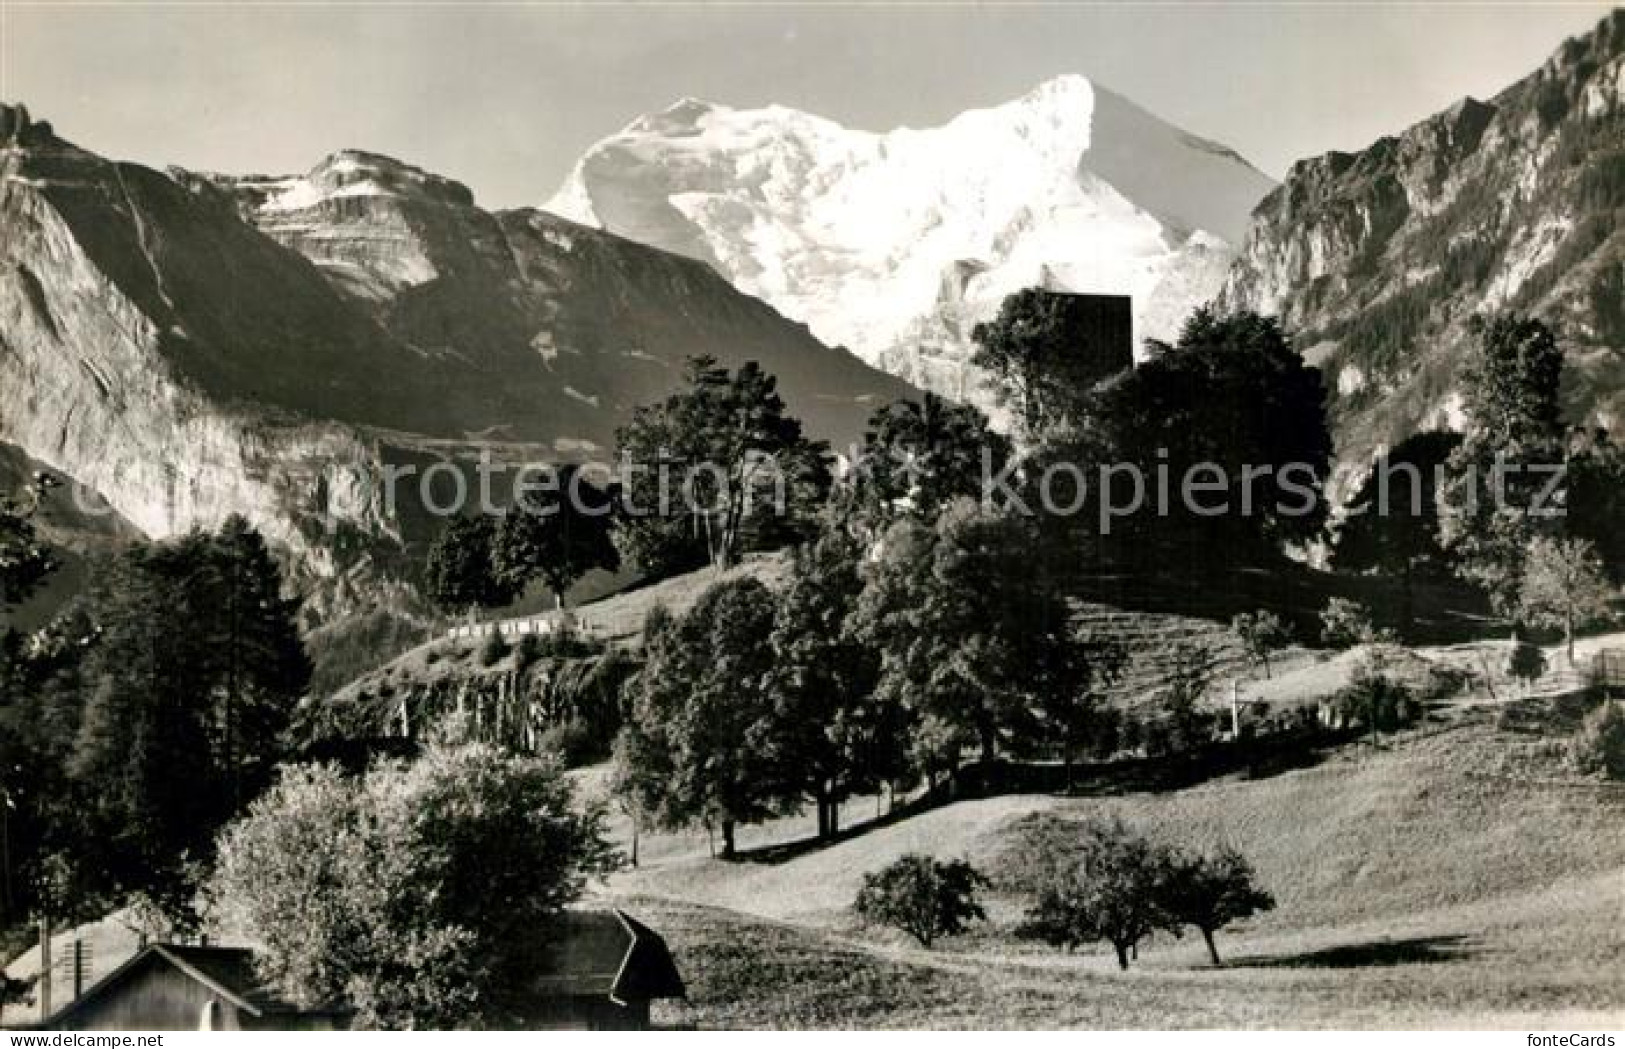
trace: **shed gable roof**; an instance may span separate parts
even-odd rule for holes
[[[203,985],[237,1008],[256,1018],[277,1014],[291,1014],[303,1011],[278,997],[264,985],[254,970],[252,952],[245,948],[192,946],[172,944],[154,944],[141,951],[59,1010],[48,1020],[48,1027],[61,1024],[114,994],[144,972],[156,966],[168,967]]]
[[[663,938],[623,912],[617,911],[567,911],[558,916],[558,925],[545,931],[546,942],[539,947],[537,991],[549,995],[606,997],[619,1001],[680,997],[687,993]]]

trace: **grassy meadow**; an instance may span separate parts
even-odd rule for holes
[[[710,859],[700,838],[646,839],[644,866],[614,878],[605,894],[664,931],[689,982],[690,1000],[669,1009],[665,1022],[710,1027],[1463,1027],[1618,1026],[1625,1022],[1625,788],[1574,777],[1551,748],[1498,727],[1491,713],[1471,708],[1424,728],[1334,754],[1319,765],[1257,780],[1234,777],[1178,792],[1101,797],[1012,796],[959,802],[782,859],[770,849],[733,864]],[[1235,844],[1252,860],[1277,909],[1218,935],[1224,966],[1212,967],[1198,938],[1160,935],[1142,947],[1134,969],[1120,973],[1107,948],[1066,955],[1015,935],[1026,901],[1008,888],[1033,819],[1079,820],[1114,815],[1167,842]],[[895,932],[863,927],[849,909],[862,875],[911,850],[968,858],[993,879],[988,921],[926,952]],[[793,820],[758,830],[759,840],[805,833]]]

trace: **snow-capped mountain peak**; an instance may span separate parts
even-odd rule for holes
[[[1140,336],[1168,336],[1190,308],[1216,293],[1252,206],[1271,186],[1270,180],[1226,148],[1185,133],[1081,75],[1066,75],[1047,81],[1013,102],[961,113],[940,127],[874,132],[848,129],[822,117],[781,106],[746,109],[686,97],[662,112],[642,116],[589,150],[546,207],[560,215],[708,262],[741,288],[882,367],[947,394],[987,401],[967,367],[969,328],[992,314],[1006,294],[1027,286],[1131,294]]]

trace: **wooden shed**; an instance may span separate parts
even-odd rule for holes
[[[640,1030],[649,1028],[652,1000],[684,997],[686,990],[664,939],[625,912],[617,911],[568,911],[559,917],[563,927],[555,934],[545,937],[539,958],[534,1003],[523,1025],[536,1029]]]
[[[252,951],[244,948],[160,944],[149,946],[54,1014],[44,1026],[48,1029],[84,1031],[105,1030],[339,1030],[348,1027],[347,1013],[341,1009],[302,1010],[266,991],[254,971]]]
[[[255,973],[253,952],[246,948],[162,944],[149,946],[52,1015],[43,1028],[61,1030],[341,1030],[349,1027],[350,1013],[345,1008],[300,1009],[266,989]],[[531,1029],[638,1030],[650,1027],[653,1000],[684,997],[685,988],[666,944],[658,934],[622,911],[566,911],[536,937],[534,993],[513,1026]]]

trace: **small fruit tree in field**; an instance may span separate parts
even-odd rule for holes
[[[986,918],[977,898],[977,891],[987,884],[986,879],[965,861],[939,861],[927,855],[907,854],[881,870],[866,874],[855,903],[856,912],[867,921],[900,929],[929,949],[938,938],[962,933],[970,922]]]
[[[1231,629],[1246,651],[1249,661],[1256,666],[1261,666],[1267,679],[1272,677],[1271,655],[1289,644],[1291,640],[1291,632],[1285,623],[1275,614],[1266,610],[1237,614],[1232,620]]]
[[[1176,931],[1184,924],[1199,929],[1214,966],[1222,964],[1214,942],[1214,933],[1233,922],[1275,908],[1274,898],[1255,884],[1255,875],[1249,862],[1235,849],[1223,848],[1213,854],[1173,852],[1167,858],[1159,895],[1170,928]]]
[[[1164,862],[1159,850],[1150,841],[1117,821],[1084,827],[1084,838],[1075,861],[1054,866],[1045,874],[1027,918],[1027,931],[1044,941],[1070,951],[1087,944],[1104,941],[1113,945],[1120,968],[1128,969],[1130,954],[1140,941],[1167,923],[1158,897]]]
[[[1022,932],[1068,951],[1097,942],[1111,943],[1120,966],[1126,969],[1140,942],[1158,929],[1180,936],[1187,926],[1200,930],[1214,965],[1221,964],[1213,934],[1237,921],[1274,908],[1274,898],[1259,886],[1251,864],[1231,847],[1209,852],[1165,845],[1116,820],[1074,827],[1062,821],[1046,821],[1028,832],[1021,866],[1026,875],[1018,884],[1035,894]]]

